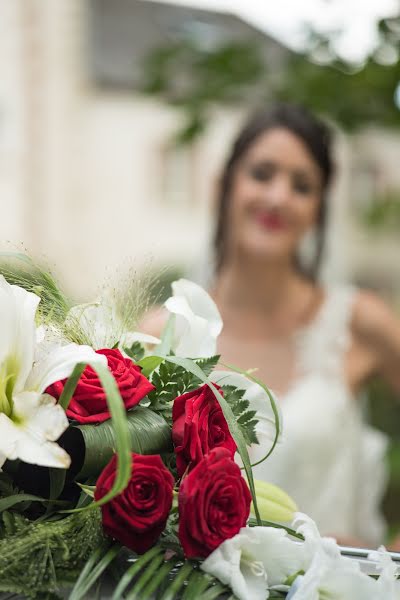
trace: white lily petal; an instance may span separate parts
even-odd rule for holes
[[[302,544],[294,541],[288,536],[285,530],[269,527],[247,527],[241,529],[239,534],[224,542],[202,563],[201,568],[230,586],[237,597],[241,599],[263,600],[268,597],[268,587],[272,586],[283,585],[287,578],[304,569],[304,565]]]
[[[212,335],[216,337],[221,333],[223,325],[219,311],[216,304],[205,290],[200,286],[186,279],[180,279],[172,283],[173,295],[177,297],[184,297],[188,302],[193,313],[204,319],[210,324],[210,328]]]
[[[320,549],[315,555],[311,565],[305,575],[297,577],[287,596],[287,600],[323,600],[327,599],[334,600],[378,600],[376,582],[367,575],[361,572],[357,562],[344,557],[333,558]]]
[[[258,422],[255,429],[259,444],[252,444],[249,450],[250,461],[254,463],[263,458],[271,446],[276,434],[275,417],[268,395],[263,388],[243,375],[235,372],[222,370],[215,370],[209,375],[212,381],[221,385],[231,385],[246,391],[243,398],[249,401],[249,409],[256,411],[256,418]],[[282,432],[282,416],[279,403],[273,394],[279,417],[279,424],[280,434],[278,440],[280,443]],[[255,475],[257,478],[257,472],[255,469]]]
[[[68,421],[64,411],[51,396],[39,394],[35,392],[23,392],[14,397],[14,414],[18,419],[14,422],[4,414],[0,414],[0,453],[13,461],[18,458],[28,463],[51,467],[68,468],[70,464],[70,456],[54,442],[68,426]]]
[[[208,294],[198,284],[182,279],[172,283],[173,295],[164,303],[167,310],[176,316],[172,348],[178,356],[184,356],[193,358],[213,356],[216,352],[216,340],[222,329],[222,320],[214,302]]]
[[[400,600],[400,580],[398,579],[400,576],[400,568],[391,558],[391,557],[383,545],[378,550],[370,553],[369,552],[368,559],[375,561],[380,569],[381,573],[377,581],[377,586],[379,590],[377,597],[384,598],[390,600]]]
[[[0,275],[0,364],[8,359],[12,359],[16,377],[14,387],[15,393],[22,390],[32,365],[36,340],[35,314],[40,300],[38,296],[19,287],[8,284],[4,277]]]
[[[107,365],[107,358],[103,355],[97,354],[93,349],[88,346],[72,344],[56,348],[39,362],[35,363],[26,383],[26,389],[31,391],[42,392],[50,385],[55,382],[69,377],[77,363],[85,363],[89,362]]]
[[[247,535],[240,533],[232,538],[225,541],[204,560],[200,565],[202,570],[216,577],[223,583],[230,586],[236,597],[240,600],[263,600],[268,597],[268,588],[267,577],[264,569],[260,566],[256,557],[250,556],[246,548],[248,541]]]

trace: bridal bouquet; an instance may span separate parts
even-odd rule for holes
[[[138,307],[146,294],[143,288],[121,300],[108,293],[97,302],[73,307],[47,272],[4,269],[0,279],[0,555],[0,592],[17,593],[29,598],[109,598],[210,599],[224,597],[255,600],[282,598],[296,600],[400,598],[396,567],[383,548],[372,556],[380,571],[376,579],[363,573],[358,562],[342,556],[335,540],[321,537],[313,521],[301,513],[282,489],[253,479],[252,466],[267,459],[281,439],[281,415],[272,393],[250,373],[221,366],[221,357],[216,355],[216,340],[223,326],[215,303],[201,287],[182,279],[172,285],[172,296],[164,303],[168,317],[161,340],[137,331]],[[17,256],[20,261],[30,263],[25,256]]]

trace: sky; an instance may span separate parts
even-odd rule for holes
[[[165,2],[193,6],[200,8],[226,11],[236,14],[294,49],[301,49],[304,38],[304,25],[310,22],[318,31],[325,32],[340,29],[343,33],[334,44],[334,50],[340,57],[352,62],[361,62],[365,57],[377,44],[377,36],[376,23],[379,18],[399,15],[400,9],[400,0],[157,0]]]

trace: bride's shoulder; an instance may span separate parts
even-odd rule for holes
[[[379,339],[388,335],[400,328],[400,323],[394,312],[385,301],[381,299],[378,295],[370,291],[364,290],[356,290],[354,298],[352,316],[352,325],[354,332],[367,339],[374,341],[378,341]]]

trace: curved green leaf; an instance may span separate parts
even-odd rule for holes
[[[225,367],[233,371],[243,375],[249,379],[260,386],[267,394],[274,414],[275,422],[275,435],[272,446],[269,450],[266,455],[256,462],[251,465],[253,467],[258,465],[265,461],[272,453],[275,448],[281,433],[279,414],[275,401],[269,389],[262,381],[257,378],[253,377],[249,372],[234,366],[220,363]]]
[[[141,454],[158,454],[172,449],[171,431],[169,426],[163,418],[148,408],[138,406],[127,413],[126,418],[129,438],[128,443],[129,451]],[[78,475],[77,480],[98,475],[107,464],[115,452],[116,444],[115,431],[111,419],[98,425],[79,425],[73,427],[80,431],[83,437],[85,446],[85,455],[83,465]]]
[[[49,501],[44,498],[40,497],[30,494],[24,494],[20,493],[3,498],[0,499],[0,513],[10,508],[16,504],[27,501],[31,502],[36,501],[34,502],[39,502],[48,503]]]

